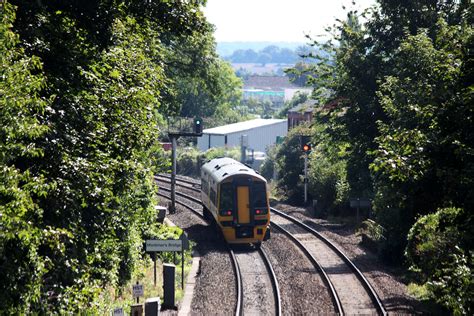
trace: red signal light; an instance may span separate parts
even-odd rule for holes
[[[261,210],[257,209],[256,212],[256,214],[260,214],[261,212]]]
[[[303,135],[301,136],[300,137],[300,148],[303,152],[307,153],[307,152],[311,151],[311,137],[307,135]]]
[[[232,211],[230,210],[228,210],[227,213],[228,216],[232,215]]]

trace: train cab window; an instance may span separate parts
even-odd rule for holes
[[[261,182],[257,182],[252,185],[252,189],[253,205],[254,208],[266,208],[267,206],[266,193],[266,187],[265,183]]]
[[[201,183],[202,191],[206,193],[206,196],[209,192],[209,187],[208,183],[206,179],[202,178]]]
[[[223,210],[232,210],[233,208],[233,191],[232,184],[230,183],[223,183],[220,187],[220,209]]]

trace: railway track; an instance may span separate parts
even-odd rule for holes
[[[315,258],[303,243],[299,241],[296,237],[287,230],[274,222],[271,222],[272,228],[275,228],[282,232],[294,242],[303,252],[313,265],[317,271],[319,271],[324,282],[327,286],[329,290],[329,293],[333,302],[336,313],[342,315],[344,314],[340,300],[334,287],[328,275]]]
[[[360,271],[348,257],[336,246],[329,240],[312,228],[295,218],[273,208],[271,208],[272,216],[271,226],[281,230],[295,242],[306,253],[313,257],[311,260],[318,270],[323,273],[325,281],[328,285],[337,311],[341,314],[377,314],[386,315],[387,313],[380,299],[368,281]]]
[[[191,181],[187,179],[182,178],[178,176],[176,178],[177,183],[178,182],[183,183],[190,187],[199,189],[200,187],[200,183],[197,181],[199,180],[193,181]],[[171,180],[171,176],[167,174],[159,174],[155,176],[155,179],[167,179],[164,181],[170,182]]]
[[[387,315],[386,311],[380,299],[368,281],[352,261],[329,240],[313,229],[295,218],[273,208],[270,208],[273,214],[272,219],[271,226],[281,231],[287,236],[300,248],[320,274],[327,286],[333,301],[335,312],[339,314],[376,314]],[[177,187],[196,193],[200,192],[198,183],[177,178]],[[176,195],[194,202],[195,203],[200,203],[199,199],[193,197],[186,193],[176,192]],[[170,177],[161,177],[162,181],[169,183]],[[179,182],[187,184],[187,185],[178,184]],[[163,191],[168,188],[162,187]]]
[[[234,254],[239,267],[242,280],[242,288],[244,289],[242,301],[242,315],[262,315],[266,314],[275,315],[281,315],[280,293],[277,279],[267,255],[264,250],[261,248],[256,251],[249,251],[248,249],[240,250],[234,250]],[[267,286],[271,283],[271,287]]]
[[[246,249],[239,248],[235,250],[228,246],[228,250],[232,263],[235,276],[237,299],[236,297],[235,315],[257,314],[262,314],[281,315],[281,304],[279,286],[271,264],[263,249],[256,251],[250,251]],[[191,211],[203,221],[206,221],[201,211],[190,205],[182,199],[201,204],[199,200],[187,194],[176,191],[176,196],[181,198],[176,200],[176,203]],[[161,185],[160,190],[170,193],[170,189]],[[158,192],[159,195],[168,199],[171,197],[163,192]],[[162,182],[164,177],[155,177],[155,180]],[[167,184],[170,180],[164,180]],[[194,189],[193,191],[199,192],[199,190]]]

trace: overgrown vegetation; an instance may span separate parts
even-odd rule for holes
[[[233,107],[240,97],[239,80],[216,55],[211,26],[206,22],[200,9],[202,1],[17,1],[0,1],[0,294],[1,311],[8,314],[76,313],[80,311],[96,311],[104,288],[119,288],[127,283],[143,261],[142,239],[158,234],[162,228],[156,223],[154,173],[169,168],[159,144],[160,130],[164,130],[164,117],[183,114],[218,115],[222,118],[238,117]],[[192,108],[189,99],[196,99],[198,107]]]
[[[313,98],[321,102],[310,131],[313,142],[313,152],[310,156],[310,191],[331,215],[349,206],[349,198],[371,198],[375,215],[372,227],[377,227],[377,246],[380,256],[386,261],[411,266],[417,281],[427,289],[430,296],[455,314],[471,314],[473,307],[473,227],[472,222],[474,199],[472,187],[474,183],[473,80],[473,8],[469,1],[444,1],[428,0],[407,2],[379,0],[376,6],[363,12],[348,11],[346,19],[327,29],[333,38],[325,43],[310,42],[327,53],[312,57],[317,62],[306,69],[292,69],[292,73],[307,73],[314,88]],[[291,148],[281,146],[276,156],[294,156],[295,143]],[[281,189],[297,188],[298,184],[283,178]],[[301,165],[296,160],[292,171],[284,172],[288,174],[301,172]],[[366,18],[364,23],[359,22],[360,17]]]
[[[178,174],[192,177],[197,178],[201,178],[200,169],[202,165],[207,161],[214,158],[221,157],[229,157],[234,159],[240,162],[240,149],[236,147],[232,148],[222,148],[215,147],[211,148],[204,152],[200,152],[200,151],[193,147],[188,147],[181,150],[177,150],[177,157],[176,166]]]

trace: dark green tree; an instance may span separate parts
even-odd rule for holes
[[[411,264],[418,272],[422,283],[426,282],[434,298],[455,313],[469,313],[472,303],[459,289],[472,289],[472,253],[472,243],[464,242],[472,237],[472,229],[467,229],[463,223],[472,223],[473,200],[472,189],[474,174],[472,154],[474,143],[472,128],[473,109],[472,104],[472,85],[473,9],[469,1],[441,1],[429,0],[405,2],[384,0],[379,2],[377,7],[362,13],[368,20],[363,24],[358,23],[357,11],[350,11],[345,19],[331,28],[338,45],[327,42],[319,46],[329,52],[324,56],[314,57],[318,60],[310,70],[314,73],[312,80],[315,87],[314,96],[325,102],[320,103],[333,114],[327,121],[317,114],[315,134],[322,127],[328,138],[313,137],[326,145],[342,144],[350,195],[373,197],[377,222],[383,226],[383,241],[380,248],[383,258],[400,263],[409,231],[418,216],[427,214],[414,227],[409,237],[411,245],[408,249]],[[445,242],[456,245],[456,250],[434,254],[443,256],[441,261],[429,257],[434,253],[422,249],[434,249],[428,233],[441,234],[440,245]],[[320,153],[328,162],[336,163],[334,151],[325,150]],[[453,216],[456,220],[444,220]]]
[[[11,314],[76,313],[84,309],[97,314],[97,301],[103,288],[109,285],[118,286],[128,281],[141,255],[142,239],[156,232],[155,191],[152,175],[158,169],[157,160],[162,161],[157,142],[164,114],[179,113],[176,102],[164,103],[177,94],[171,66],[166,65],[174,49],[178,55],[179,47],[173,46],[187,36],[193,37],[209,29],[200,9],[200,2],[176,1],[51,1],[11,2],[17,5],[17,20],[13,19],[15,10],[4,1],[1,5],[0,47],[1,51],[1,155],[0,214],[1,228],[0,239],[1,286],[0,301]],[[180,76],[191,70],[183,68]]]
[[[48,132],[48,127],[40,122],[39,118],[46,108],[50,105],[50,101],[40,96],[40,92],[44,85],[41,61],[36,57],[27,57],[19,46],[19,37],[12,30],[12,24],[15,19],[15,9],[8,3],[1,3],[0,8],[0,284],[2,311],[6,314],[13,314],[31,310],[31,306],[40,302],[42,282],[44,275],[51,265],[51,260],[41,252],[43,248],[63,250],[58,240],[69,237],[66,231],[47,225],[39,227],[35,223],[43,218],[43,211],[37,203],[38,198],[46,196],[52,188],[35,166],[31,166],[26,163],[29,159],[44,158],[44,151],[36,143],[38,139]]]
[[[304,173],[304,154],[301,148],[301,135],[307,135],[310,133],[309,126],[301,125],[291,130],[290,130],[284,141],[277,149],[275,157],[275,166],[278,176],[278,187],[291,203],[301,204],[304,196],[302,176]]]

